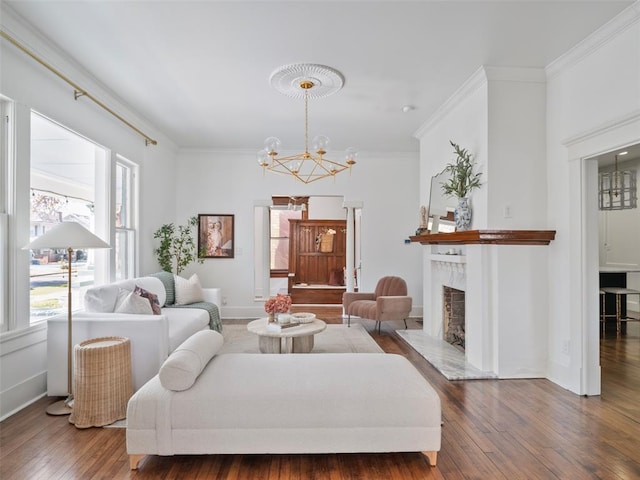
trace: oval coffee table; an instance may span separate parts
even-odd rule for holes
[[[268,329],[268,318],[264,317],[253,321],[247,324],[248,331],[257,335],[259,339],[259,348],[262,353],[308,353],[313,349],[314,343],[314,335],[326,329],[326,323],[316,318],[311,322],[298,325],[293,327],[285,328],[279,331]]]

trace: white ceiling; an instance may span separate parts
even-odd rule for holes
[[[274,134],[283,141],[283,150],[301,150],[304,140],[303,101],[283,96],[268,85],[271,72],[281,65],[300,62],[319,63],[338,69],[345,76],[345,86],[333,96],[309,101],[309,135],[324,134],[332,138],[332,151],[354,146],[363,151],[418,151],[418,141],[411,136],[480,65],[530,67],[545,67],[633,2],[629,1],[432,1],[308,1],[286,2],[262,1],[56,1],[2,0],[97,79],[117,97],[181,147],[260,149],[265,138]],[[416,108],[408,113],[401,112],[405,104]]]

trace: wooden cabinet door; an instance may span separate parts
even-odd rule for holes
[[[332,270],[338,270],[342,271],[345,266],[346,258],[346,220],[290,220],[290,233],[289,272],[295,274],[292,278],[292,283],[298,283],[328,285]]]

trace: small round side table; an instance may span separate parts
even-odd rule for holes
[[[127,405],[129,399],[133,393],[130,340],[125,337],[102,337],[84,341],[74,347],[75,372],[74,379],[74,397],[73,406],[69,421],[79,428],[86,428],[94,426],[103,426],[125,418]]]

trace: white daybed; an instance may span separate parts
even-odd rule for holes
[[[364,452],[424,452],[433,467],[441,444],[441,406],[438,394],[405,357],[392,354],[243,354],[201,355],[203,340],[216,342],[215,351],[222,345],[221,336],[214,331],[202,331],[190,338],[169,357],[158,375],[136,392],[129,402],[127,416],[127,450],[133,470],[145,455],[210,454],[351,453]]]

